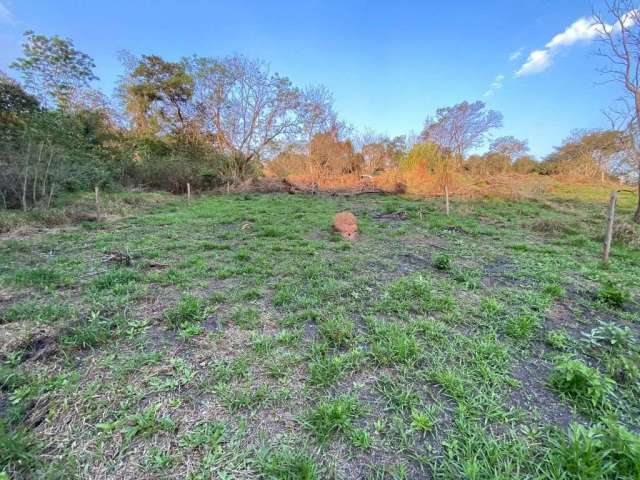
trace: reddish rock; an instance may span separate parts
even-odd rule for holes
[[[355,216],[350,212],[340,212],[334,216],[333,221],[333,228],[336,232],[340,233],[343,239],[351,241],[357,239],[358,233],[358,229],[357,220]]]

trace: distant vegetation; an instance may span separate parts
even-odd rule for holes
[[[437,110],[435,116],[427,118],[420,134],[394,137],[356,131],[336,115],[331,94],[324,86],[297,87],[286,77],[271,71],[267,63],[237,55],[222,58],[190,57],[173,62],[156,55],[135,56],[127,52],[120,53],[123,70],[115,96],[109,97],[91,87],[96,78],[93,60],[74,46],[72,40],[26,32],[22,56],[11,65],[21,76],[21,83],[3,74],[0,78],[0,203],[4,209],[49,209],[64,192],[89,190],[95,187],[144,187],[182,193],[189,182],[195,190],[236,187],[262,175],[281,177],[293,176],[315,188],[338,181],[342,183],[393,179],[414,185],[417,192],[441,195],[444,190],[461,194],[464,186],[484,181],[489,191],[494,190],[493,181],[506,175],[532,175],[527,182],[544,175],[591,182],[638,182],[632,130],[577,130],[546,158],[539,161],[528,154],[528,141],[510,136],[494,137],[492,133],[503,125],[502,113],[488,109],[482,101],[464,102]],[[474,153],[488,143],[487,153]]]

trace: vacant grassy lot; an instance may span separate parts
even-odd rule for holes
[[[200,198],[191,205],[166,203],[147,213],[107,223],[0,242],[0,470],[9,478],[167,478],[370,479],[459,478],[483,479],[548,478],[561,479],[640,478],[640,380],[638,340],[640,333],[640,254],[631,231],[616,244],[608,269],[599,262],[605,207],[596,194],[582,201],[556,197],[538,201],[454,201],[452,217],[443,216],[441,202],[376,196],[345,198],[263,195]],[[328,230],[333,213],[350,208],[360,220],[361,240],[348,244]],[[623,216],[630,213],[631,197],[619,209]]]

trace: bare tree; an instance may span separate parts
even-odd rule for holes
[[[299,114],[302,101],[302,92],[293,86],[288,78],[270,72],[267,64],[241,56],[231,56],[221,60],[206,58],[194,58],[189,61],[189,70],[194,80],[194,100],[199,122],[206,131],[211,133],[216,147],[234,158],[235,174],[238,179],[244,177],[253,163],[260,160],[263,155],[275,150],[280,142],[287,142],[300,132]]]
[[[445,107],[437,109],[435,118],[427,118],[421,136],[423,141],[436,143],[451,154],[460,165],[468,150],[484,143],[490,130],[502,126],[502,115],[499,111],[485,109],[485,104],[481,101],[470,103],[466,101],[450,107]]]
[[[529,148],[527,140],[521,140],[511,136],[503,136],[495,139],[491,144],[489,149],[491,153],[497,153],[505,155],[509,157],[511,161],[512,161],[526,154],[529,150]]]
[[[300,140],[304,142],[310,142],[315,134],[333,131],[340,135],[343,127],[339,121],[333,106],[333,97],[330,91],[325,87],[321,85],[307,87],[301,91],[301,99],[299,113],[301,128],[301,136]]]
[[[606,14],[594,12],[594,24],[598,31],[603,48],[599,49],[599,55],[606,59],[607,65],[600,70],[613,80],[621,83],[627,94],[623,99],[623,105],[629,107],[614,113],[623,120],[624,127],[629,133],[633,141],[632,156],[637,171],[638,203],[634,216],[634,221],[640,224],[640,129],[639,125],[640,115],[640,9],[634,0],[611,0],[606,2]],[[611,17],[609,21],[605,16]]]

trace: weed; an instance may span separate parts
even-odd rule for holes
[[[438,270],[443,271],[447,271],[451,270],[452,265],[451,257],[446,254],[436,254],[433,259],[433,266]]]
[[[183,294],[176,306],[165,310],[165,317],[169,323],[173,328],[177,328],[186,323],[194,323],[199,322],[205,319],[207,310],[206,307],[205,302],[199,298],[188,294]]]
[[[349,437],[351,442],[354,446],[363,450],[369,450],[373,443],[373,438],[370,432],[365,429],[361,428],[354,428],[349,432]]]
[[[353,338],[354,330],[355,326],[353,320],[350,319],[343,316],[338,315],[322,321],[319,326],[319,332],[332,346],[337,347],[348,345],[349,341]]]
[[[611,307],[618,308],[622,308],[625,302],[630,299],[630,293],[625,289],[617,285],[611,281],[605,281],[598,292],[598,297],[602,302]]]
[[[76,348],[85,349],[95,347],[112,339],[112,323],[107,319],[101,316],[100,312],[91,312],[89,318],[74,326],[61,336],[60,340],[63,345],[69,348]]]
[[[126,418],[125,426],[123,431],[125,439],[129,441],[133,440],[135,437],[140,436],[144,438],[150,437],[162,431],[171,432],[175,431],[176,425],[169,416],[159,416],[160,404],[156,403],[149,406],[141,411]]]
[[[614,382],[610,379],[602,376],[597,370],[570,356],[562,356],[556,362],[550,377],[550,384],[561,393],[569,398],[579,406],[588,411],[592,411],[595,409],[606,409],[609,405],[609,398],[613,391]]]
[[[245,409],[254,409],[259,407],[265,403],[269,398],[270,394],[269,389],[266,385],[262,385],[254,389],[250,387],[243,387],[227,391],[223,399],[224,404],[228,407],[231,412],[236,412]]]
[[[263,478],[278,480],[316,480],[320,478],[320,470],[311,456],[298,448],[283,447],[276,450],[264,449],[260,450],[256,457],[256,465],[258,470]]]
[[[570,336],[565,330],[559,329],[555,329],[547,331],[545,338],[546,343],[552,347],[559,350],[567,350],[572,341]]]
[[[621,327],[612,322],[601,322],[599,326],[593,329],[588,333],[583,333],[584,341],[592,348],[598,350],[602,350],[609,354],[620,354],[628,351],[634,348],[635,344],[635,339],[629,327],[625,326]]]
[[[388,407],[393,410],[400,413],[407,413],[416,409],[420,403],[420,397],[417,392],[411,384],[403,382],[402,379],[393,379],[387,375],[383,375],[376,385],[376,389],[387,402]]]
[[[313,409],[307,413],[306,420],[306,425],[312,432],[317,439],[322,442],[326,441],[335,434],[345,434],[351,431],[353,427],[353,420],[362,414],[362,408],[355,398],[347,395],[343,395],[332,399],[323,400]]]
[[[260,312],[254,307],[238,307],[234,312],[232,316],[232,320],[236,323],[235,324],[241,328],[249,330],[254,329],[260,325]]]
[[[411,425],[415,430],[423,433],[427,433],[433,430],[433,429],[436,424],[437,420],[431,411],[423,411],[415,409],[411,413]]]
[[[552,464],[560,471],[564,473],[565,478],[578,480],[585,479],[636,479],[640,477],[640,437],[609,420],[589,428],[578,424],[573,424],[569,430],[567,436],[552,439],[553,450],[550,455]]]
[[[538,326],[539,325],[539,321],[537,317],[531,314],[525,314],[513,317],[508,319],[505,328],[506,333],[510,336],[517,339],[523,339],[530,338]]]
[[[409,312],[426,313],[430,310],[449,310],[452,304],[451,299],[439,296],[435,293],[431,282],[421,275],[413,275],[394,282],[378,304],[378,310],[389,313],[400,314]]]
[[[186,433],[180,438],[179,443],[180,446],[188,446],[192,448],[198,448],[202,447],[213,448],[221,442],[225,432],[225,428],[224,423],[217,421],[211,422],[200,422],[195,425],[193,429]]]
[[[370,335],[371,341],[371,352],[376,361],[384,365],[393,364],[395,363],[408,365],[416,362],[420,353],[420,348],[414,334],[398,324],[388,322],[376,321],[372,326]]]
[[[16,271],[13,278],[16,285],[23,286],[37,286],[45,288],[52,288],[68,284],[70,280],[68,276],[63,272],[55,268],[41,267],[36,267],[34,268],[26,268]]]
[[[38,448],[34,439],[26,432],[22,429],[11,430],[4,420],[0,419],[0,471],[8,467],[28,471],[36,465]]]

